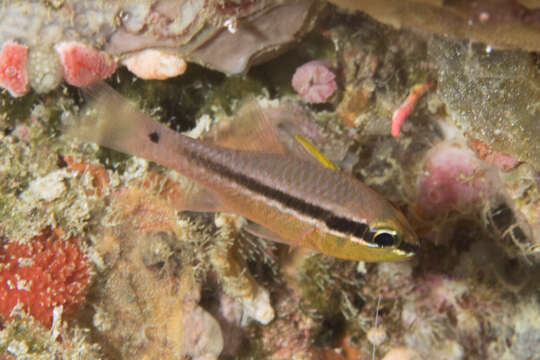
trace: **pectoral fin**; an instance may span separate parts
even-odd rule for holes
[[[199,188],[196,192],[191,192],[186,195],[185,200],[184,207],[184,211],[205,212],[220,212],[224,211],[224,207],[221,201],[213,191],[203,188],[199,186],[200,190]]]
[[[172,179],[167,179],[161,186],[160,193],[170,204],[177,211],[181,212],[185,211],[202,212],[222,212],[226,211],[225,207],[217,194],[201,185],[185,177],[178,175],[178,178]]]
[[[273,232],[261,225],[250,221],[242,228],[247,232],[255,236],[260,237],[277,242],[289,245],[291,243],[283,239],[277,234]]]

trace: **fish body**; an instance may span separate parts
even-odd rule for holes
[[[201,184],[215,196],[215,206],[212,210],[239,214],[257,224],[266,237],[296,246],[304,246],[328,255],[350,260],[377,261],[405,260],[412,257],[419,241],[403,215],[378,194],[361,182],[351,176],[306,159],[285,154],[241,150],[222,147],[208,142],[187,137],[150,118],[129,105],[118,94],[109,92],[95,95],[98,112],[92,120],[85,120],[72,131],[76,136],[122,152],[138,156],[173,169]],[[182,207],[198,211],[197,201],[187,201]],[[115,115],[104,115],[108,107],[116,108]]]

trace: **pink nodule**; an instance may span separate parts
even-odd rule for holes
[[[12,96],[16,97],[24,95],[28,89],[28,76],[26,67],[28,51],[27,47],[16,43],[12,40],[5,42],[0,52],[0,87],[1,87],[9,91]]]
[[[422,175],[419,180],[418,189],[418,201],[422,208],[428,211],[437,213],[449,210],[467,208],[473,205],[478,199],[489,194],[491,185],[483,164],[472,151],[453,144],[441,143],[433,148],[427,155]]]
[[[117,63],[97,50],[84,44],[76,42],[68,42],[57,45],[56,49],[59,54],[64,71],[64,79],[70,84],[79,87],[84,87],[92,84],[111,75],[116,69]]]
[[[318,60],[314,60],[303,65],[298,68],[292,78],[292,86],[298,93],[302,99],[309,103],[324,103],[334,93],[337,88],[337,85],[335,79],[335,75],[329,68],[326,62]]]

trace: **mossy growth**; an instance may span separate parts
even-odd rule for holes
[[[272,354],[269,354],[267,350],[265,350],[260,340],[263,335],[262,330],[259,325],[248,325],[248,329],[250,336],[249,341],[244,341],[234,356],[223,356],[222,354],[224,360],[242,360],[263,359],[267,358]]]
[[[276,256],[278,245],[274,242],[262,238],[258,238],[246,233],[242,232],[238,234],[238,238],[235,243],[235,250],[244,261],[250,273],[258,283],[265,288],[269,288],[278,287],[283,285],[283,280],[280,274],[280,265]]]
[[[217,72],[205,69],[197,65],[190,64],[186,72],[181,76],[164,80],[143,80],[136,77],[124,68],[119,69],[115,75],[107,82],[114,88],[139,106],[141,110],[154,118],[167,124],[176,131],[185,131],[194,127],[202,105],[206,103],[210,93],[225,80],[225,76]]]
[[[304,259],[298,268],[298,277],[300,287],[305,304],[305,311],[314,314],[314,318],[320,319],[320,330],[315,332],[314,341],[319,345],[328,345],[333,343],[345,329],[347,321],[352,320],[357,316],[364,305],[365,301],[362,294],[362,287],[364,283],[363,276],[356,271],[356,262],[344,261],[318,254],[312,254]]]
[[[181,76],[165,80],[143,80],[134,76],[125,69],[119,69],[113,78],[108,80],[109,84],[124,96],[136,103],[141,110],[158,121],[165,123],[174,130],[182,132],[192,129],[196,124],[197,119],[204,114],[214,115],[219,112],[228,115],[232,115],[238,102],[247,96],[252,95],[256,96],[264,92],[264,87],[258,79],[249,75],[226,76],[218,72],[207,69],[195,64],[189,64],[186,72]]]
[[[203,282],[211,268],[209,257],[209,253],[217,246],[226,240],[216,235],[215,228],[209,224],[207,215],[202,214],[194,216],[182,215],[178,223],[183,233],[183,238],[179,239],[175,243],[173,247],[175,256],[179,269],[186,268],[190,268],[189,273],[193,275],[194,282],[199,283]]]
[[[535,59],[528,53],[523,51],[507,51],[486,49],[485,45],[462,42],[456,43],[444,38],[434,37],[429,43],[428,54],[430,61],[438,67],[437,93],[445,104],[450,118],[460,130],[467,133],[469,137],[482,140],[493,150],[511,154],[514,158],[530,163],[537,168],[540,164],[538,154],[540,150],[538,118],[539,112],[538,107],[540,75]]]
[[[72,359],[78,359],[82,358],[91,360],[100,358],[99,347],[95,344],[90,343],[85,332],[76,327],[68,328],[62,325],[52,330],[46,329],[36,324],[32,318],[21,312],[16,315],[15,319],[5,324],[5,326],[0,332],[0,358],[4,359],[7,354],[11,354],[15,359],[44,360],[53,358]]]
[[[31,354],[39,354],[47,351],[47,343],[50,337],[47,331],[34,324],[30,318],[22,318],[11,321],[0,333],[0,354],[10,353],[14,355]]]
[[[28,95],[23,97],[15,98],[5,91],[0,91],[0,129],[5,132],[10,132],[20,120],[28,118],[33,105],[37,97],[36,95]]]
[[[37,224],[50,223],[52,212],[47,212],[44,206],[36,206],[41,202],[37,199],[33,200],[23,195],[33,183],[47,175],[62,168],[61,159],[62,155],[68,152],[66,144],[58,141],[56,128],[58,124],[59,114],[66,108],[73,106],[74,102],[59,90],[45,98],[40,98],[32,96],[25,97],[21,104],[27,101],[34,101],[33,105],[25,104],[23,109],[8,111],[5,124],[9,130],[0,135],[0,163],[4,165],[0,167],[0,218],[4,219],[0,231],[4,235],[16,235],[16,237],[28,238],[38,234]],[[57,181],[58,190],[64,185]],[[63,214],[63,211],[57,211],[56,214]]]

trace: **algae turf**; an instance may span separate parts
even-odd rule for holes
[[[437,91],[445,104],[450,118],[462,131],[485,142],[495,150],[511,154],[519,160],[529,162],[538,169],[540,166],[540,151],[538,118],[540,113],[540,73],[531,54],[521,51],[498,51],[486,52],[483,46],[464,43],[455,43],[434,37],[429,43],[429,57],[433,59],[439,66]]]
[[[53,357],[60,357],[64,359],[76,359],[82,357],[89,360],[100,359],[102,355],[99,346],[91,341],[87,331],[76,326],[71,326],[59,325],[51,330],[45,329],[35,323],[33,319],[27,315],[19,312],[14,320],[8,323],[5,327],[0,330],[0,353],[8,356],[7,359],[16,358],[21,358],[35,360],[44,360]]]
[[[342,312],[347,319],[354,317],[362,307],[364,301],[361,297],[361,291],[363,284],[363,277],[356,272],[356,264],[326,257],[319,254],[314,254],[303,259],[298,268],[298,275],[300,287],[302,289],[303,295],[310,307],[314,309],[323,317],[327,316],[331,318]]]
[[[72,99],[73,93],[58,91],[48,97],[36,97],[34,103],[26,115],[26,111],[12,114],[13,128],[9,133],[2,136],[0,156],[2,160],[0,193],[1,213],[3,219],[0,231],[10,239],[26,240],[40,233],[42,229],[48,226],[54,227],[58,224],[65,225],[69,234],[81,232],[89,216],[88,212],[92,207],[87,204],[94,201],[84,195],[85,177],[79,177],[64,168],[63,155],[71,153],[71,146],[60,140],[59,133],[60,114],[64,111],[76,107],[76,102]],[[56,188],[56,193],[47,195],[47,190],[53,191]],[[72,182],[84,187],[69,186]],[[66,212],[67,207],[72,211]]]

